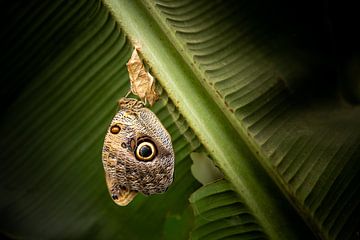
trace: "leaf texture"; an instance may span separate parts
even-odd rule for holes
[[[310,29],[306,23],[316,24],[317,5],[294,6],[310,14],[294,14],[295,9],[285,1],[262,2],[258,1],[174,1],[166,0],[129,2],[80,0],[76,1],[34,1],[25,4],[15,2],[1,9],[8,21],[1,34],[5,47],[0,56],[2,77],[1,98],[3,113],[0,120],[1,194],[0,203],[1,233],[16,238],[59,238],[136,239],[187,238],[193,219],[188,207],[187,197],[200,186],[191,175],[189,154],[213,140],[219,144],[207,148],[210,154],[224,142],[236,145],[239,149],[223,148],[229,154],[240,153],[235,164],[227,167],[231,174],[245,173],[243,169],[251,169],[244,158],[256,165],[258,160],[272,179],[317,235],[324,239],[355,239],[359,226],[360,172],[360,111],[358,106],[351,106],[336,98],[337,84],[333,79],[329,63],[329,55],[323,43],[327,41],[313,24]],[[153,109],[172,136],[176,158],[175,182],[166,194],[149,197],[138,197],[128,208],[118,208],[111,200],[106,189],[101,162],[101,147],[107,126],[116,111],[116,101],[129,90],[129,81],[125,65],[131,54],[133,37],[129,30],[135,23],[145,27],[146,16],[135,15],[117,25],[116,14],[120,11],[131,12],[134,5],[141,5],[151,18],[150,27],[133,29],[147,42],[147,31],[153,31],[162,42],[153,49],[162,62],[158,65],[150,65],[150,69],[163,85],[164,91]],[[232,179],[249,179],[253,199],[237,185],[242,182],[222,181],[202,187],[190,197],[195,211],[195,228],[192,238],[266,238],[269,232],[260,216],[262,212],[252,211],[258,205],[276,207],[276,203],[261,198],[260,189],[277,197],[270,180],[255,166],[253,171]],[[183,78],[166,78],[170,73],[161,70],[169,61],[167,52],[181,56],[172,67],[185,69],[189,81],[198,81],[203,88],[199,90],[203,95],[189,96],[191,89],[179,92],[175,84]],[[189,124],[195,122],[197,108],[207,108],[212,115],[205,115],[196,123],[206,125],[214,118],[223,119],[223,126],[208,131],[234,133],[214,139],[199,138],[198,129],[190,129]],[[291,231],[301,222],[285,222],[279,228]],[[193,98],[198,105],[184,105],[179,96]],[[202,102],[208,95],[218,106]],[[214,158],[216,164],[230,163],[220,158]],[[252,152],[251,157],[242,144],[243,140]],[[217,108],[221,109],[224,118],[218,116]],[[274,213],[274,225],[278,224],[275,217],[281,213]]]
[[[195,73],[243,138],[259,157],[260,161],[314,230],[324,239],[353,239],[359,226],[360,170],[359,158],[360,154],[360,107],[350,107],[333,98],[333,89],[330,82],[324,82],[319,74],[320,70],[324,71],[327,53],[311,50],[311,47],[299,46],[305,34],[313,35],[311,45],[320,49],[318,42],[324,39],[312,32],[302,29],[301,20],[298,22],[282,12],[295,10],[280,1],[271,6],[261,6],[258,1],[196,1],[158,1],[146,1],[165,32],[169,32],[169,37]],[[293,39],[292,34],[300,37]],[[288,25],[280,22],[289,21]],[[275,15],[269,15],[272,10]],[[314,81],[320,85],[315,86]]]
[[[223,113],[216,104],[213,98],[200,83],[193,67],[185,62],[179,50],[175,49],[176,40],[169,39],[167,35],[170,31],[162,29],[150,5],[137,1],[108,0],[104,1],[116,20],[128,35],[130,40],[134,42],[139,42],[143,48],[142,54],[152,71],[184,117],[217,165],[234,188],[243,198],[249,208],[255,213],[258,220],[272,239],[296,239],[311,238],[311,234],[294,210],[282,195],[277,187],[257,161],[255,156],[250,151],[248,147]],[[132,16],[141,16],[142,21],[132,21]],[[285,227],[283,223],[291,223],[291,227]]]
[[[203,186],[191,195],[190,200],[195,213],[195,220],[196,226],[191,235],[192,239],[268,239],[268,237],[263,231],[256,219],[238,194],[232,189],[230,184],[225,180],[221,180],[216,182]]]
[[[140,196],[127,208],[121,208],[115,205],[107,192],[101,159],[101,151],[106,129],[116,111],[117,100],[126,94],[130,87],[126,64],[131,54],[132,48],[126,36],[118,27],[105,7],[99,1],[54,1],[48,2],[34,1],[27,6],[19,5],[9,9],[9,18],[13,21],[9,25],[6,39],[16,40],[11,48],[5,49],[1,57],[2,72],[6,70],[2,81],[6,90],[2,96],[5,107],[1,119],[1,154],[1,194],[0,211],[1,219],[0,230],[3,235],[13,238],[42,239],[158,239],[167,235],[165,227],[173,218],[184,227],[177,230],[177,237],[181,239],[187,238],[192,222],[192,214],[184,214],[189,207],[188,197],[199,185],[192,176],[190,170],[191,160],[188,154],[202,146],[164,91],[153,110],[171,135],[176,156],[175,182],[165,194],[148,197]]]

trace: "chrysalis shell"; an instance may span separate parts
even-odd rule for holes
[[[137,193],[140,192],[147,195],[165,192],[173,180],[174,166],[174,153],[170,136],[157,117],[153,112],[144,106],[142,102],[131,98],[122,98],[119,102],[120,108],[119,112],[114,116],[106,134],[102,154],[102,158],[108,189],[115,203],[121,206],[124,206],[131,202]]]

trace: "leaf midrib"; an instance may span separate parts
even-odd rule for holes
[[[201,85],[199,81],[202,77],[195,67],[190,67],[188,62],[179,54],[179,50],[174,45],[181,46],[181,44],[172,37],[167,37],[173,33],[167,32],[159,25],[151,5],[145,2],[129,1],[103,0],[115,19],[125,31],[132,43],[139,42],[142,48],[142,55],[153,73],[186,120],[223,172],[228,180],[232,183],[236,190],[242,197],[272,239],[296,239],[301,235],[296,228],[282,228],[283,223],[291,222],[292,216],[288,214],[287,203],[277,190],[276,186],[265,172],[229,120],[215,102],[217,98],[209,95],[209,89],[204,90],[207,84]],[[185,48],[181,50],[182,54],[186,54]]]

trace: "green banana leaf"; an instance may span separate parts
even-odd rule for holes
[[[336,76],[333,53],[328,35],[321,31],[322,5],[298,5],[279,0],[274,2],[243,1],[95,0],[59,1],[12,2],[1,8],[7,22],[2,28],[1,81],[1,145],[0,229],[1,237],[13,239],[322,239],[355,239],[359,237],[360,221],[360,107],[359,82]],[[136,43],[141,46],[141,56],[152,75],[156,78],[160,99],[152,108],[172,137],[176,160],[174,182],[164,194],[147,196],[139,195],[127,207],[120,207],[113,203],[107,191],[101,157],[101,150],[107,127],[117,110],[116,102],[128,92],[130,85],[126,64]],[[350,76],[358,79],[359,73]]]

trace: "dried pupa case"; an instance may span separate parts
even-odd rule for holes
[[[115,115],[108,129],[103,146],[102,158],[108,189],[112,198],[117,205],[124,206],[131,202],[138,192],[148,195],[165,192],[173,180],[174,166],[174,154],[170,136],[157,117],[153,112],[144,106],[142,102],[131,98],[122,98],[119,102],[120,108],[119,112]]]

